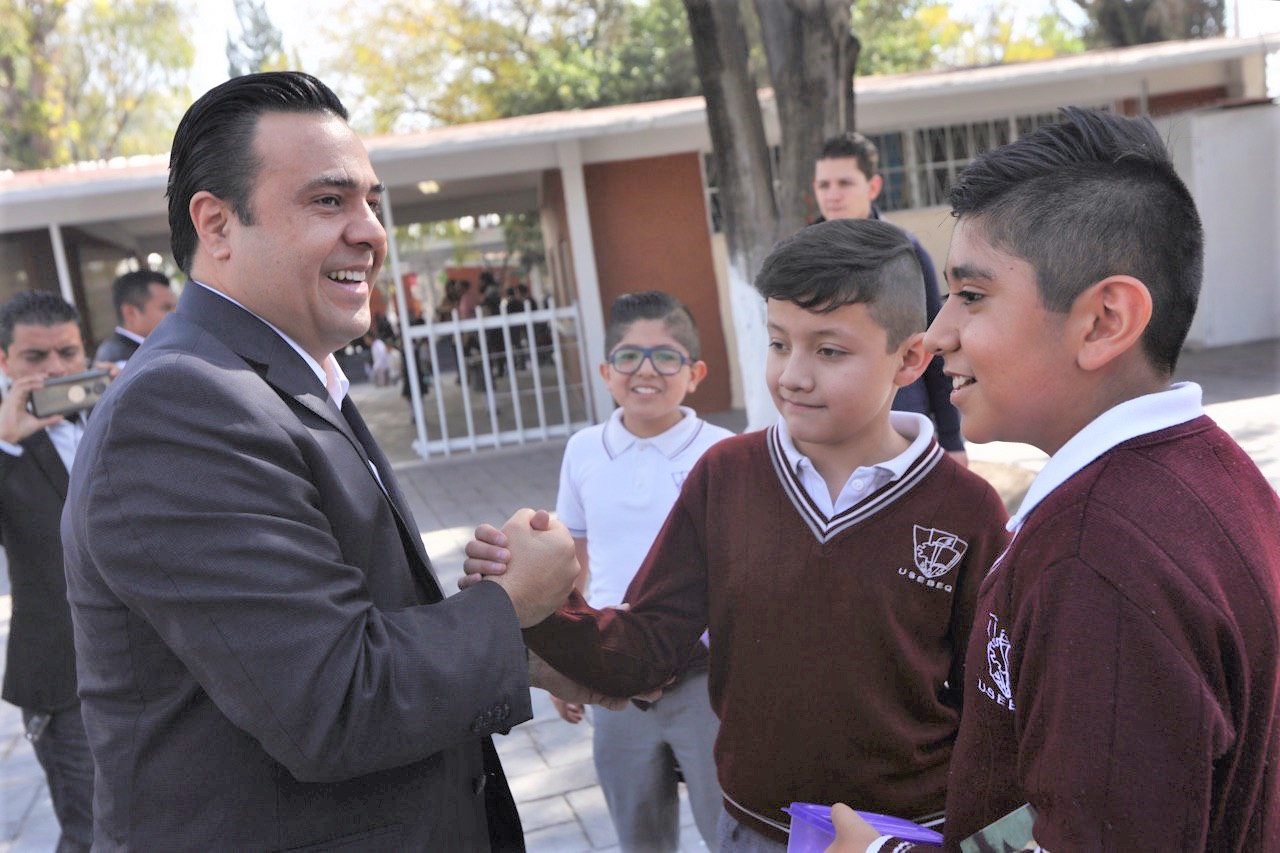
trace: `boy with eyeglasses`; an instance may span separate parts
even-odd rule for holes
[[[926,314],[922,273],[911,242],[899,228],[877,220],[845,219],[810,226],[778,244],[754,282],[767,304],[769,351],[765,378],[782,419],[772,428],[724,440],[708,451],[689,475],[667,521],[625,596],[630,610],[596,610],[574,594],[566,606],[524,634],[531,650],[568,677],[611,696],[635,695],[660,686],[701,650],[698,637],[710,627],[710,698],[720,720],[715,757],[725,802],[713,850],[782,852],[787,844],[789,803],[849,801],[861,809],[935,823],[941,819],[962,698],[964,654],[982,574],[1005,544],[1005,509],[993,488],[945,453],[927,416],[890,410],[896,391],[918,378],[930,359],[923,347]],[[467,571],[487,573],[496,531],[482,527],[468,549]]]
[[[568,441],[561,471],[556,513],[574,537],[581,569],[576,587],[597,609],[619,604],[677,498],[685,476],[709,447],[734,433],[705,422],[682,403],[706,375],[697,329],[687,308],[669,294],[653,291],[621,295],[612,305],[605,343],[608,356],[599,370],[618,406],[607,422],[578,432]],[[712,848],[722,799],[712,751],[719,725],[707,696],[707,651],[701,643],[659,701],[644,710],[632,705],[616,712],[599,707],[592,712],[594,763],[623,850],[676,851],[679,845],[678,766],[688,787],[691,809],[702,838]],[[558,712],[569,724],[581,721],[584,708],[552,697]]]

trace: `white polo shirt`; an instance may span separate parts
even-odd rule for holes
[[[859,467],[848,478],[836,500],[832,501],[827,484],[809,458],[803,455],[795,446],[784,419],[780,418],[775,427],[783,453],[805,492],[821,513],[825,522],[855,505],[890,482],[899,480],[922,454],[929,449],[934,439],[935,427],[928,417],[916,413],[891,411],[889,417],[892,428],[910,443],[907,449],[893,458],[872,466]]]
[[[620,603],[627,588],[642,563],[677,498],[684,479],[702,454],[712,445],[734,433],[701,420],[691,408],[681,407],[683,419],[664,433],[652,438],[639,438],[624,428],[621,409],[616,409],[606,423],[587,428],[573,435],[567,444],[562,465],[556,513],[574,537],[587,539],[590,579],[586,597],[591,606],[598,608]]]

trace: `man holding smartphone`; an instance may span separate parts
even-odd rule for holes
[[[0,309],[0,366],[10,381],[0,405],[0,540],[7,557],[13,599],[2,698],[21,708],[27,735],[43,768],[62,834],[57,851],[89,850],[92,839],[92,807],[94,770],[77,695],[76,665],[59,527],[71,469],[84,429],[77,415],[38,418],[27,409],[30,395],[51,379],[85,370],[86,360],[77,310],[55,294],[35,291],[18,294]]]

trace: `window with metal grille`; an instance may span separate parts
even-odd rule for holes
[[[1052,112],[1020,114],[969,122],[866,134],[879,150],[883,188],[875,204],[884,212],[945,205],[948,191],[961,170],[979,154],[1008,143],[1044,125],[1058,121],[1058,113]],[[704,153],[703,169],[708,215],[713,233],[722,232],[722,215],[717,190],[717,161],[713,153]],[[777,172],[778,148],[774,145],[771,149],[775,176]],[[1097,109],[1111,110],[1110,104]]]

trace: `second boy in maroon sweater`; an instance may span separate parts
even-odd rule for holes
[[[945,454],[925,416],[889,412],[896,390],[918,377],[927,360],[918,349],[925,317],[921,274],[911,242],[899,229],[880,221],[855,219],[815,224],[778,245],[755,281],[767,303],[770,344],[766,377],[783,420],[768,430],[724,440],[708,451],[686,480],[677,504],[627,593],[630,611],[594,610],[579,598],[525,635],[531,648],[566,675],[607,694],[627,696],[663,685],[698,647],[703,629],[710,628],[710,694],[721,723],[715,757],[726,804],[719,839],[722,850],[781,848],[786,841],[789,802],[851,799],[862,808],[927,820],[940,815],[963,688],[963,654],[979,578],[1004,544],[1004,507],[991,487]]]

